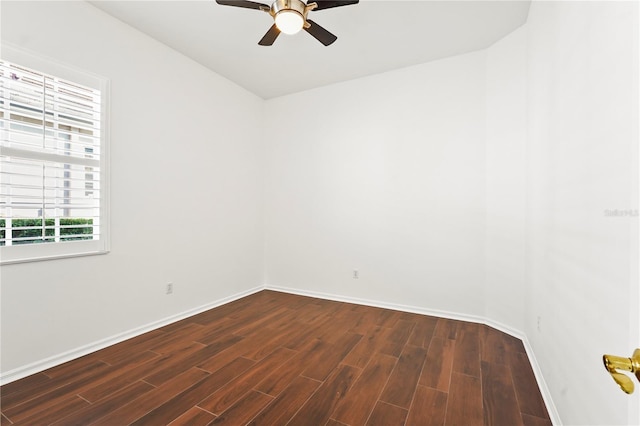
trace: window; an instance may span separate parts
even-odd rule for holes
[[[108,213],[106,113],[107,82],[102,79],[44,60],[14,49],[7,50],[3,45],[3,57],[0,64],[0,262],[6,263],[103,253],[108,250]],[[14,56],[25,61],[7,60],[5,56]]]

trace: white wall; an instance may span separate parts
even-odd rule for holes
[[[525,242],[525,198],[526,111],[526,27],[521,27],[487,49],[486,118],[486,228],[485,252],[486,260],[485,317],[494,322],[519,331],[524,330]]]
[[[638,414],[629,415],[628,407],[638,395],[623,395],[603,368],[601,358],[604,353],[628,356],[640,342],[630,338],[630,329],[637,330],[637,297],[631,305],[629,300],[638,284],[637,217],[606,217],[605,210],[637,210],[638,184],[638,19],[637,2],[533,2],[528,19],[528,55],[527,218],[527,247],[526,331],[564,424],[639,424]]]
[[[266,228],[266,272],[268,285],[468,315],[483,315],[485,190],[485,51],[465,55],[334,85],[267,101],[265,108],[266,135],[271,135],[267,157]],[[353,269],[359,270],[360,279],[352,279]]]
[[[259,126],[246,126],[262,119],[262,100],[197,64],[83,2],[2,2],[2,40],[70,65],[111,79],[111,252],[107,255],[3,266],[1,271],[2,285],[2,373],[18,368],[262,285],[262,156]],[[167,281],[174,282],[174,295],[164,295]]]

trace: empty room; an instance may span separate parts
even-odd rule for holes
[[[0,2],[0,425],[378,425],[640,425],[639,145],[640,131],[640,3],[636,1],[510,1],[288,0],[4,1]]]

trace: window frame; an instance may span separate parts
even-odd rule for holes
[[[110,86],[109,79],[59,62],[16,46],[3,42],[0,47],[2,59],[17,64],[82,85],[100,90],[101,94],[100,165],[100,232],[99,239],[93,240],[66,241],[7,246],[0,246],[0,265],[75,257],[105,254],[110,251],[110,152],[109,146]]]

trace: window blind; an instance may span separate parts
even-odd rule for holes
[[[75,240],[100,240],[101,166],[101,91],[3,60],[0,64],[0,247],[41,243],[58,243]]]

